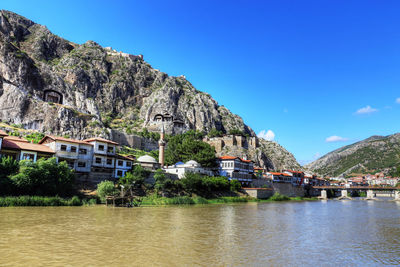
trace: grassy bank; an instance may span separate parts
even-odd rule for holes
[[[96,199],[91,199],[89,200],[85,199],[81,199],[77,196],[70,198],[53,197],[33,196],[10,196],[6,197],[0,197],[0,207],[24,206],[73,206],[92,205],[96,205]]]
[[[223,197],[212,199],[208,199],[201,197],[193,197],[185,196],[168,198],[164,197],[150,196],[142,198],[141,204],[144,205],[182,205],[205,204],[210,204],[229,203],[246,202],[253,201],[257,201],[256,199],[247,197]]]
[[[234,203],[257,202],[265,202],[288,201],[300,201],[317,200],[317,198],[290,197],[278,194],[274,194],[273,196],[267,199],[258,199],[250,197],[223,197],[208,199],[201,197],[192,197],[186,196],[167,198],[154,195],[143,197],[141,200],[141,205],[146,206],[152,206],[175,205],[183,205],[206,204],[213,204]]]

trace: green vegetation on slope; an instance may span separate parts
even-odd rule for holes
[[[337,156],[327,163],[323,165],[317,165],[318,167],[312,169],[320,174],[337,176],[346,173],[375,173],[384,171],[389,175],[399,175],[400,173],[396,170],[400,165],[400,141],[397,134],[386,137],[372,137],[360,142],[350,145],[344,147],[330,153],[325,157],[333,156]],[[350,149],[355,150],[351,153],[349,153]]]

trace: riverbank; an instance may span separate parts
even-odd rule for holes
[[[203,205],[208,204],[219,204],[234,203],[257,202],[268,202],[291,201],[310,201],[319,200],[316,198],[292,197],[288,197],[283,195],[278,194],[274,194],[273,196],[267,199],[258,199],[250,197],[223,197],[207,199],[202,197],[190,197],[186,196],[169,198],[164,197],[150,196],[143,197],[140,201],[141,206],[154,206],[177,205],[194,205],[199,204]]]
[[[7,197],[0,197],[0,207],[26,206],[75,206],[90,205],[94,205],[97,203],[96,199],[81,199],[77,196],[73,196],[72,198],[62,198],[57,196],[53,197],[35,196],[9,196]]]
[[[255,199],[257,198],[239,196],[233,197],[221,197],[208,199],[201,197],[193,197],[185,196],[169,198],[165,197],[155,196],[153,195],[140,198],[137,202],[142,206],[155,206],[178,205],[195,205],[218,204],[236,203],[257,202],[295,201],[303,201],[318,200],[316,198],[289,197],[282,195],[276,194],[268,199]],[[0,197],[0,207],[30,206],[73,206],[94,205],[98,204],[96,199],[81,199],[77,196],[70,198],[53,197],[33,196],[9,196],[7,197]]]

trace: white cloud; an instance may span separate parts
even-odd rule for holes
[[[267,130],[263,130],[259,132],[257,136],[260,138],[262,138],[268,141],[273,141],[275,137],[275,133],[271,130],[265,131]]]
[[[400,97],[396,99],[396,103],[399,104],[400,104]]]
[[[356,111],[356,114],[369,114],[375,112],[376,112],[379,110],[371,107],[372,106],[367,105],[366,107],[361,108]]]
[[[341,137],[339,136],[334,136],[336,135],[328,137],[324,140],[329,143],[334,142],[344,142],[350,140],[347,138]]]

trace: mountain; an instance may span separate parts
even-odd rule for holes
[[[233,132],[252,137],[256,136],[253,130],[243,122],[242,118],[220,105],[208,94],[197,90],[184,76],[173,77],[151,67],[144,59],[142,55],[132,55],[117,51],[109,47],[104,48],[92,41],[81,44],[74,43],[52,34],[47,28],[10,11],[0,10],[0,120],[9,125],[16,125],[20,128],[36,130],[45,133],[82,138],[99,136],[122,140],[129,139],[131,135],[145,131],[158,132],[163,122],[167,133],[176,134],[191,129],[208,132],[213,129],[226,133]]]
[[[387,136],[373,136],[359,142],[345,146],[329,153],[304,167],[322,175],[335,176],[344,176],[352,174],[361,174],[381,172],[382,171],[388,174],[394,174],[396,167],[400,166],[400,133]]]

